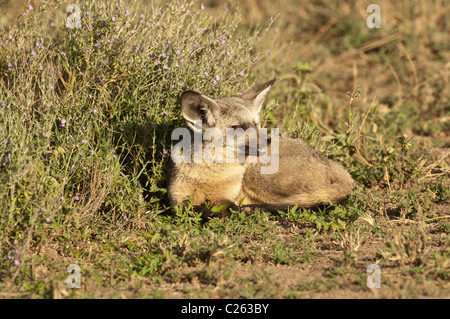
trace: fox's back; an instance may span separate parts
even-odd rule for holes
[[[327,201],[328,197],[325,195],[330,194],[329,199],[336,203],[346,197],[351,190],[353,181],[351,177],[345,169],[339,164],[319,154],[302,140],[285,138],[279,140],[279,148],[268,148],[269,152],[272,151],[278,152],[279,166],[277,171],[273,174],[260,174],[261,166],[268,165],[258,163],[248,165],[243,182],[241,196],[246,196],[244,203],[248,204],[257,203],[267,203],[276,202],[297,195],[304,195],[304,203],[315,203],[319,204]],[[301,206],[314,206],[305,204]],[[317,196],[321,196],[320,200]]]

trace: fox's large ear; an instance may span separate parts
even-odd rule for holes
[[[246,100],[252,100],[253,104],[253,106],[258,112],[260,111],[264,101],[276,80],[276,78],[275,78],[270,81],[266,83],[259,85],[256,86],[247,92],[242,95],[242,98]]]
[[[183,117],[188,121],[188,125],[193,127],[195,121],[199,120],[208,125],[213,126],[215,122],[213,112],[219,108],[216,102],[212,99],[197,92],[193,91],[185,91],[181,96],[180,101],[182,112]]]

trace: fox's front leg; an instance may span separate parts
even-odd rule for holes
[[[228,208],[221,212],[216,213],[202,204],[207,201],[207,197],[201,190],[192,188],[187,185],[181,185],[174,189],[178,189],[178,191],[170,193],[169,195],[171,202],[172,207],[176,206],[186,208],[191,205],[193,211],[197,213],[201,213],[202,219],[206,221],[209,217],[229,216],[230,214]],[[229,207],[233,205],[233,209],[235,208],[233,203],[229,203],[228,206]],[[183,190],[183,192],[179,191],[179,190]]]

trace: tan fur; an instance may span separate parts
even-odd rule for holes
[[[286,139],[280,138],[278,152],[279,164],[278,171],[274,174],[261,174],[261,164],[239,163],[182,163],[174,164],[169,178],[168,191],[172,206],[184,205],[189,196],[193,195],[192,205],[198,206],[206,201],[218,205],[226,204],[238,206],[241,202],[248,207],[259,207],[267,209],[284,209],[290,206],[298,205],[304,207],[310,207],[328,203],[337,203],[345,199],[352,189],[353,180],[343,167],[339,164],[321,156],[300,139]],[[182,112],[189,128],[194,130],[194,120],[201,120],[205,128],[217,128],[223,132],[228,128],[239,126],[259,128],[259,111],[275,79],[251,90],[240,97],[233,97],[218,99],[211,99],[199,93],[190,91],[183,93],[181,101]],[[270,150],[268,146],[269,155],[273,155]]]
[[[296,139],[280,139],[279,148],[279,168],[275,174],[260,174],[262,164],[248,164],[244,176],[241,191],[239,197],[244,199],[243,204],[257,206],[268,208],[277,209],[285,209],[290,206],[297,205],[303,207],[311,207],[323,204],[340,202],[351,192],[353,180],[346,170],[339,164],[319,155],[303,141]]]
[[[174,165],[171,178],[169,182],[169,196],[173,206],[183,205],[188,195],[193,195],[192,204],[199,205],[206,201],[216,204],[235,204],[240,191],[242,178],[245,172],[245,164],[230,164],[225,163],[221,164],[211,163],[183,163]]]

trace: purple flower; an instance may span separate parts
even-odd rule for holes
[[[200,7],[203,11],[205,8],[204,4],[202,3]]]
[[[168,152],[165,148],[163,151],[163,154],[167,154]]]
[[[163,113],[166,115],[170,114],[168,113],[165,109]]]
[[[213,83],[216,87],[218,84],[219,83],[215,80],[213,80]]]
[[[114,17],[112,17],[112,21],[115,22],[116,20],[116,18]]]
[[[33,56],[36,54],[34,50],[32,50],[31,53],[32,57]]]
[[[53,91],[54,89],[54,87],[52,86],[50,86],[50,90]]]
[[[240,72],[239,74],[242,78],[243,77],[245,76],[244,72]]]
[[[50,27],[55,27],[55,23],[53,22],[51,22],[50,25]]]
[[[11,153],[8,153],[8,156],[6,158],[4,163],[5,165],[9,165],[10,163],[11,157]]]
[[[91,112],[95,115],[97,113],[97,109],[96,108]]]
[[[228,50],[226,53],[229,57],[231,54]]]
[[[127,15],[130,14],[129,10],[126,10],[126,13]]]
[[[206,75],[204,76],[208,76],[208,72],[203,73]]]
[[[8,255],[7,258],[11,260],[13,257],[12,255]]]
[[[178,50],[174,53],[178,55],[180,54],[180,50]]]
[[[40,210],[38,211],[43,212],[44,210],[44,208],[40,208]]]
[[[1,104],[2,107],[6,107],[7,106],[3,101]]]
[[[10,39],[10,40],[14,38],[11,36],[13,35],[9,34],[8,39]]]
[[[87,144],[89,142],[85,139],[84,139],[80,142],[83,144]]]
[[[84,126],[81,127],[83,128],[81,129],[86,130],[86,127]]]
[[[50,222],[51,218],[50,220],[50,217],[48,217],[44,219],[48,222]]]
[[[60,127],[65,127],[66,121],[65,119],[62,119],[60,125]]]
[[[40,65],[39,70],[43,71],[44,68],[41,66]]]
[[[33,10],[34,9],[30,4],[28,8],[29,10]]]
[[[164,70],[167,70],[168,68],[167,64],[166,66],[165,64],[163,67]]]
[[[80,199],[78,195],[76,195],[74,199],[75,201],[79,201]]]
[[[19,260],[15,260],[14,263],[16,265],[20,265],[20,261]],[[31,7],[31,6],[30,5],[30,7]]]
[[[219,75],[216,75],[216,80],[219,81],[220,79]]]

